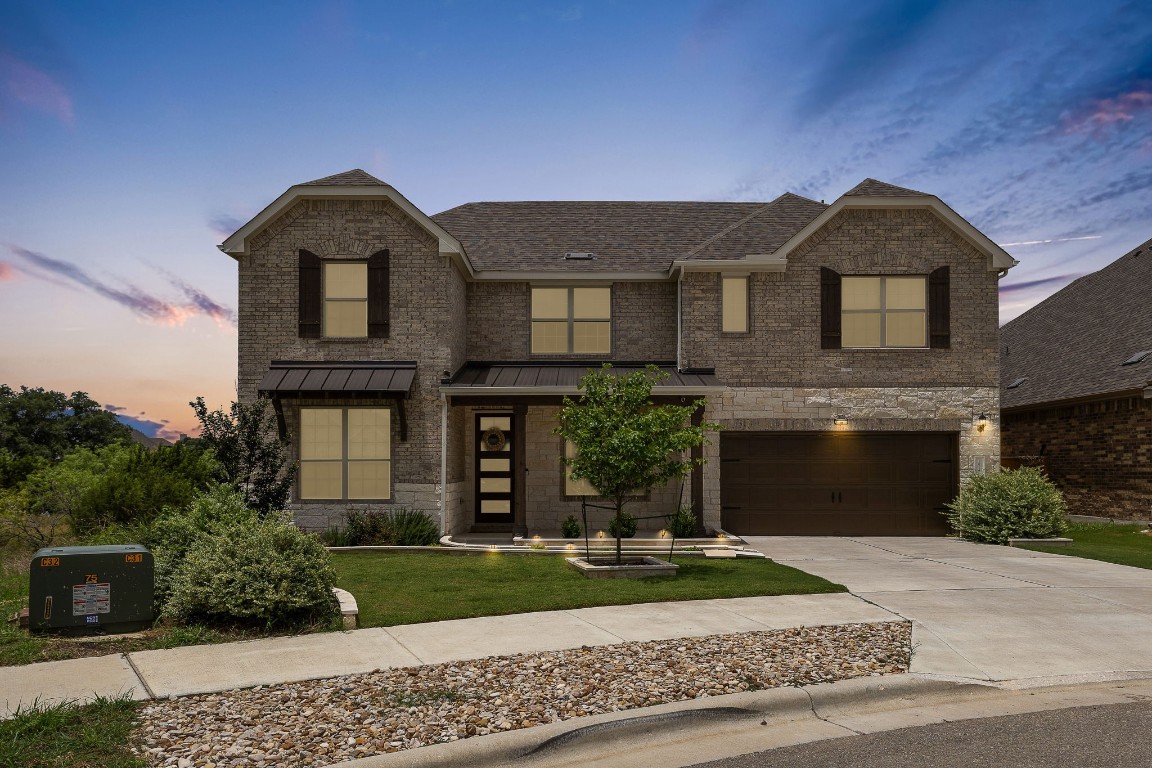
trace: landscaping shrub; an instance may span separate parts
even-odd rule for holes
[[[435,544],[439,538],[439,527],[436,521],[426,512],[400,507],[384,511],[349,511],[346,515],[347,526],[345,530],[346,540],[349,546],[391,545],[408,546],[425,546]]]
[[[620,512],[618,516],[614,516],[609,524],[609,531],[610,535],[616,538],[630,538],[634,537],[637,531],[637,522],[635,517],[626,512]]]
[[[951,511],[947,514],[950,524],[964,538],[972,541],[1005,544],[1009,538],[1045,538],[1059,535],[1067,530],[1065,501],[1062,494],[1039,468],[1023,467],[1015,470],[1004,470],[988,474],[974,476],[964,483],[958,498],[947,506]]]
[[[561,532],[563,537],[567,539],[575,539],[580,537],[582,529],[580,523],[575,516],[571,514],[564,519],[561,525]]]
[[[331,590],[336,581],[329,555],[317,537],[304,533],[280,516],[269,515],[251,524],[233,526],[221,534],[198,537],[172,574],[171,593],[163,612],[178,621],[257,625],[266,628],[287,625],[297,626],[332,620],[338,613],[338,604]]]
[[[669,516],[668,529],[671,534],[676,538],[687,538],[695,536],[697,528],[697,521],[695,515],[691,508],[683,507],[676,512]]]

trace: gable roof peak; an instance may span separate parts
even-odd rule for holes
[[[387,184],[361,169],[356,168],[340,173],[299,184],[298,186],[387,186]]]
[[[843,196],[927,196],[926,193],[894,185],[871,178],[867,178],[847,192]]]

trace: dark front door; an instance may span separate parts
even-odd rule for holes
[[[515,463],[514,416],[509,414],[477,413],[475,421],[476,444],[475,449],[475,524],[480,525],[511,525],[514,520],[515,499],[513,474]]]
[[[862,535],[866,536],[943,535],[949,532],[943,505],[955,497],[957,436],[953,433],[858,433],[852,432],[786,433],[725,432],[720,435],[722,528],[740,535]]]

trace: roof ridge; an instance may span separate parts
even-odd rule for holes
[[[901,195],[918,196],[930,196],[923,192],[885,182],[871,177],[868,177],[844,194],[844,196],[867,196],[878,192],[890,194],[894,192]],[[875,189],[877,186],[879,190]]]
[[[302,183],[297,186],[332,186],[352,184],[357,185],[376,185],[387,186],[386,182],[379,179],[359,168],[355,168],[346,171]]]
[[[698,253],[710,245],[720,240],[759,216],[786,197],[790,195],[803,199],[801,196],[786,192],[774,199],[762,205],[747,216],[703,241],[685,253],[682,258],[689,258]]]

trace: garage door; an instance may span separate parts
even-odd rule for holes
[[[836,432],[810,433],[722,432],[720,439],[722,528],[740,535],[942,535],[950,531],[941,510],[955,495],[957,485],[955,463],[957,435],[953,433],[870,433]]]

